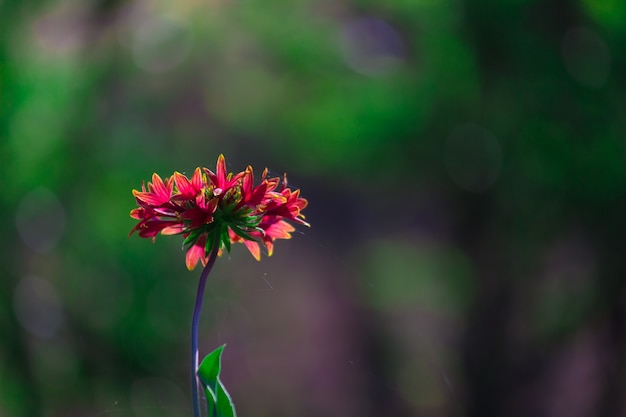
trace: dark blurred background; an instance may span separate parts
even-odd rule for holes
[[[154,417],[191,416],[188,381],[189,323],[199,270],[187,272],[179,237],[159,237],[154,244],[127,234],[134,225],[127,212],[135,205],[130,191],[155,172],[168,177],[175,169],[190,174],[196,166],[212,167],[221,152],[234,172],[253,164],[258,175],[266,165],[277,176],[285,172],[310,203],[305,212],[312,228],[301,228],[291,241],[278,241],[274,256],[257,263],[241,245],[219,260],[208,285],[201,333],[203,354],[226,342],[223,377],[241,417],[533,416],[544,417],[626,417],[626,127],[623,114],[626,107],[626,3],[616,0],[541,1],[537,0],[413,0],[381,1],[274,0],[0,1],[0,417]]]

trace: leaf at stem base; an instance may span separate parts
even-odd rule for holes
[[[222,345],[206,356],[202,361],[197,371],[197,373],[207,398],[208,417],[236,417],[234,405],[230,396],[219,378],[221,367],[221,356],[225,345]]]

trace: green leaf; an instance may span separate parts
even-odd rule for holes
[[[222,345],[206,356],[201,363],[197,371],[197,374],[204,389],[207,399],[208,417],[236,417],[234,405],[230,396],[219,378],[221,367],[221,356],[225,345]]]

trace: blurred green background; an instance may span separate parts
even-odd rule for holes
[[[502,416],[626,417],[626,127],[623,114],[626,107],[626,3],[615,0],[541,1],[326,0],[32,1],[0,0],[0,403],[0,417],[149,417],[191,415],[188,381],[189,322],[199,270],[187,272],[178,237],[159,237],[155,243],[127,235],[134,224],[127,214],[135,203],[130,192],[155,172],[167,177],[175,170],[191,173],[196,166],[214,167],[217,156],[224,152],[231,171],[268,166],[275,175],[288,171],[290,181],[311,203],[304,213],[313,227],[277,244],[274,256],[257,263],[241,245],[219,260],[208,286],[200,339],[204,353],[226,342],[223,377],[241,416],[273,417]]]

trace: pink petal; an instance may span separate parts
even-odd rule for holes
[[[189,271],[194,269],[200,259],[204,258],[206,238],[200,237],[196,243],[187,251],[186,258],[186,265]]]
[[[133,190],[133,194],[139,204],[144,204],[152,206],[157,206],[162,204],[163,200],[157,195],[151,192],[140,192],[136,190]]]
[[[144,208],[140,207],[138,208],[132,209],[130,212],[130,217],[136,219],[142,219],[146,217],[146,211]]]
[[[152,177],[152,188],[149,183],[149,188],[164,202],[168,201],[171,195],[171,182],[168,177],[166,180],[167,186],[158,174],[154,173]]]
[[[215,185],[222,186],[226,182],[227,174],[227,172],[225,162],[225,158],[223,154],[220,154],[218,158],[217,164],[216,167],[216,174],[218,182],[219,183]]]
[[[203,185],[202,170],[198,166],[195,170],[193,175],[191,179],[191,182],[194,187],[199,190],[202,189]]]
[[[180,198],[192,198],[196,196],[196,191],[189,180],[188,180],[186,176],[176,171],[173,175],[174,181],[177,187],[180,194]]]
[[[179,224],[177,224],[177,225],[165,227],[161,232],[162,235],[172,235],[179,234],[183,232],[183,225]]]
[[[261,258],[260,253],[260,248],[258,243],[254,241],[246,240],[243,241],[243,242],[250,252],[254,258],[259,262]]]
[[[252,166],[248,166],[246,169],[242,178],[242,192],[244,195],[244,200],[246,194],[252,193],[253,186],[254,182],[254,178]]]
[[[272,224],[265,228],[266,236],[275,239],[291,239],[291,232],[295,231],[295,228],[287,222],[281,220]]]
[[[265,239],[264,243],[266,247],[268,252],[268,256],[272,256],[273,252],[273,248],[274,246],[272,240],[268,240],[270,239],[266,240]]]

